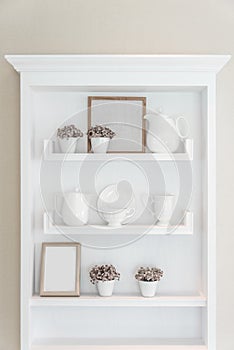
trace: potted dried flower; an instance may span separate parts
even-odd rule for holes
[[[57,135],[59,142],[60,149],[62,153],[74,153],[76,149],[78,139],[84,136],[83,135],[83,134],[80,129],[79,129],[72,124],[73,125],[68,125],[58,129],[57,131]]]
[[[111,139],[115,136],[115,133],[109,128],[101,125],[97,125],[95,126],[90,128],[87,133],[89,140],[90,140],[93,153],[106,153],[108,149],[110,140]]]
[[[90,282],[95,285],[96,285],[100,296],[107,297],[112,295],[115,282],[115,280],[119,280],[120,278],[120,273],[117,272],[115,267],[112,265],[95,265],[90,271],[89,276],[90,274]]]
[[[163,271],[161,269],[154,267],[140,267],[137,272],[135,276],[136,279],[138,280],[139,286],[142,296],[147,297],[151,297],[155,296],[157,290],[158,284],[163,275]]]

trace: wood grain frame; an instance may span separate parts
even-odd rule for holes
[[[118,101],[116,100],[123,101],[142,101],[142,150],[140,151],[113,151],[107,153],[144,153],[145,151],[146,139],[145,122],[144,118],[143,118],[146,113],[146,97],[124,96],[88,96],[88,130],[92,125],[92,101],[97,100],[103,100]],[[91,152],[91,143],[88,137],[87,135],[88,154],[89,153]]]
[[[41,264],[40,283],[40,296],[75,296],[79,297],[80,295],[80,265],[81,247],[80,243],[50,243],[44,242],[43,244],[42,242],[41,260]],[[45,269],[46,268],[45,263],[46,247],[75,247],[76,249],[76,283],[75,285],[76,287],[74,291],[70,291],[66,292],[62,291],[45,291],[44,287]]]

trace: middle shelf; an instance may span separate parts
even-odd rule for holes
[[[58,225],[53,222],[52,217],[53,217],[52,213],[44,213],[43,225],[45,234],[64,234],[71,235],[69,234],[88,235],[86,234],[95,235],[134,235],[143,235],[147,234],[154,235],[164,235],[168,234],[175,235],[193,235],[193,212],[186,211],[183,222],[178,225],[162,226],[154,225],[150,224],[140,225],[129,224],[114,228],[107,225],[85,225],[76,227],[64,225]]]
[[[202,293],[195,295],[176,295],[172,296],[158,295],[154,297],[150,298],[145,298],[139,295],[114,295],[110,297],[101,297],[97,295],[83,295],[79,297],[41,297],[38,295],[34,295],[30,300],[30,306],[35,307],[59,306],[78,307],[206,307],[207,301],[206,297]]]

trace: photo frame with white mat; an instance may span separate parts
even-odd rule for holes
[[[49,243],[45,242],[47,243],[42,243],[41,260],[40,287],[40,296],[80,296],[80,265],[81,247],[80,243]]]
[[[145,152],[145,123],[144,116],[146,113],[146,97],[124,96],[88,96],[88,127],[99,125],[108,127],[115,133],[115,137],[111,141],[108,149],[108,153],[141,153]],[[91,152],[91,146],[89,141],[88,144],[88,152]]]

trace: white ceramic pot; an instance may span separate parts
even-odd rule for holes
[[[72,138],[64,139],[58,138],[59,146],[62,153],[75,153],[77,144],[78,138],[74,138],[70,137]]]
[[[75,192],[68,192],[64,194],[64,197],[62,206],[61,215],[59,212],[57,208],[56,199],[55,205],[55,209],[57,213],[63,220],[66,225],[71,226],[79,226],[87,224],[88,220],[89,208],[89,206],[83,193],[82,193],[77,190],[73,191]]]
[[[112,295],[113,293],[114,286],[115,282],[115,280],[110,280],[112,281],[103,281],[105,282],[99,281],[97,283],[97,287],[99,295],[103,297],[108,297]]]
[[[91,142],[92,150],[93,153],[106,153],[108,149],[110,140],[110,138],[106,137],[93,137],[95,138],[91,138]]]
[[[159,281],[138,281],[139,285],[140,291],[143,297],[154,297],[157,291]]]
[[[68,139],[62,139],[58,138],[59,143],[59,147],[62,153],[75,153],[76,149],[77,142],[77,138],[71,137]]]
[[[157,225],[162,226],[167,226],[170,222],[171,218],[174,208],[174,198],[175,198],[173,194],[169,194],[165,195],[156,195],[151,198],[153,206],[153,212],[157,218],[158,220]]]
[[[107,220],[108,226],[115,227],[121,227],[123,221],[131,217],[135,214],[135,209],[133,208],[126,208],[124,209],[115,211],[111,212],[107,212],[101,214],[106,222]]]

